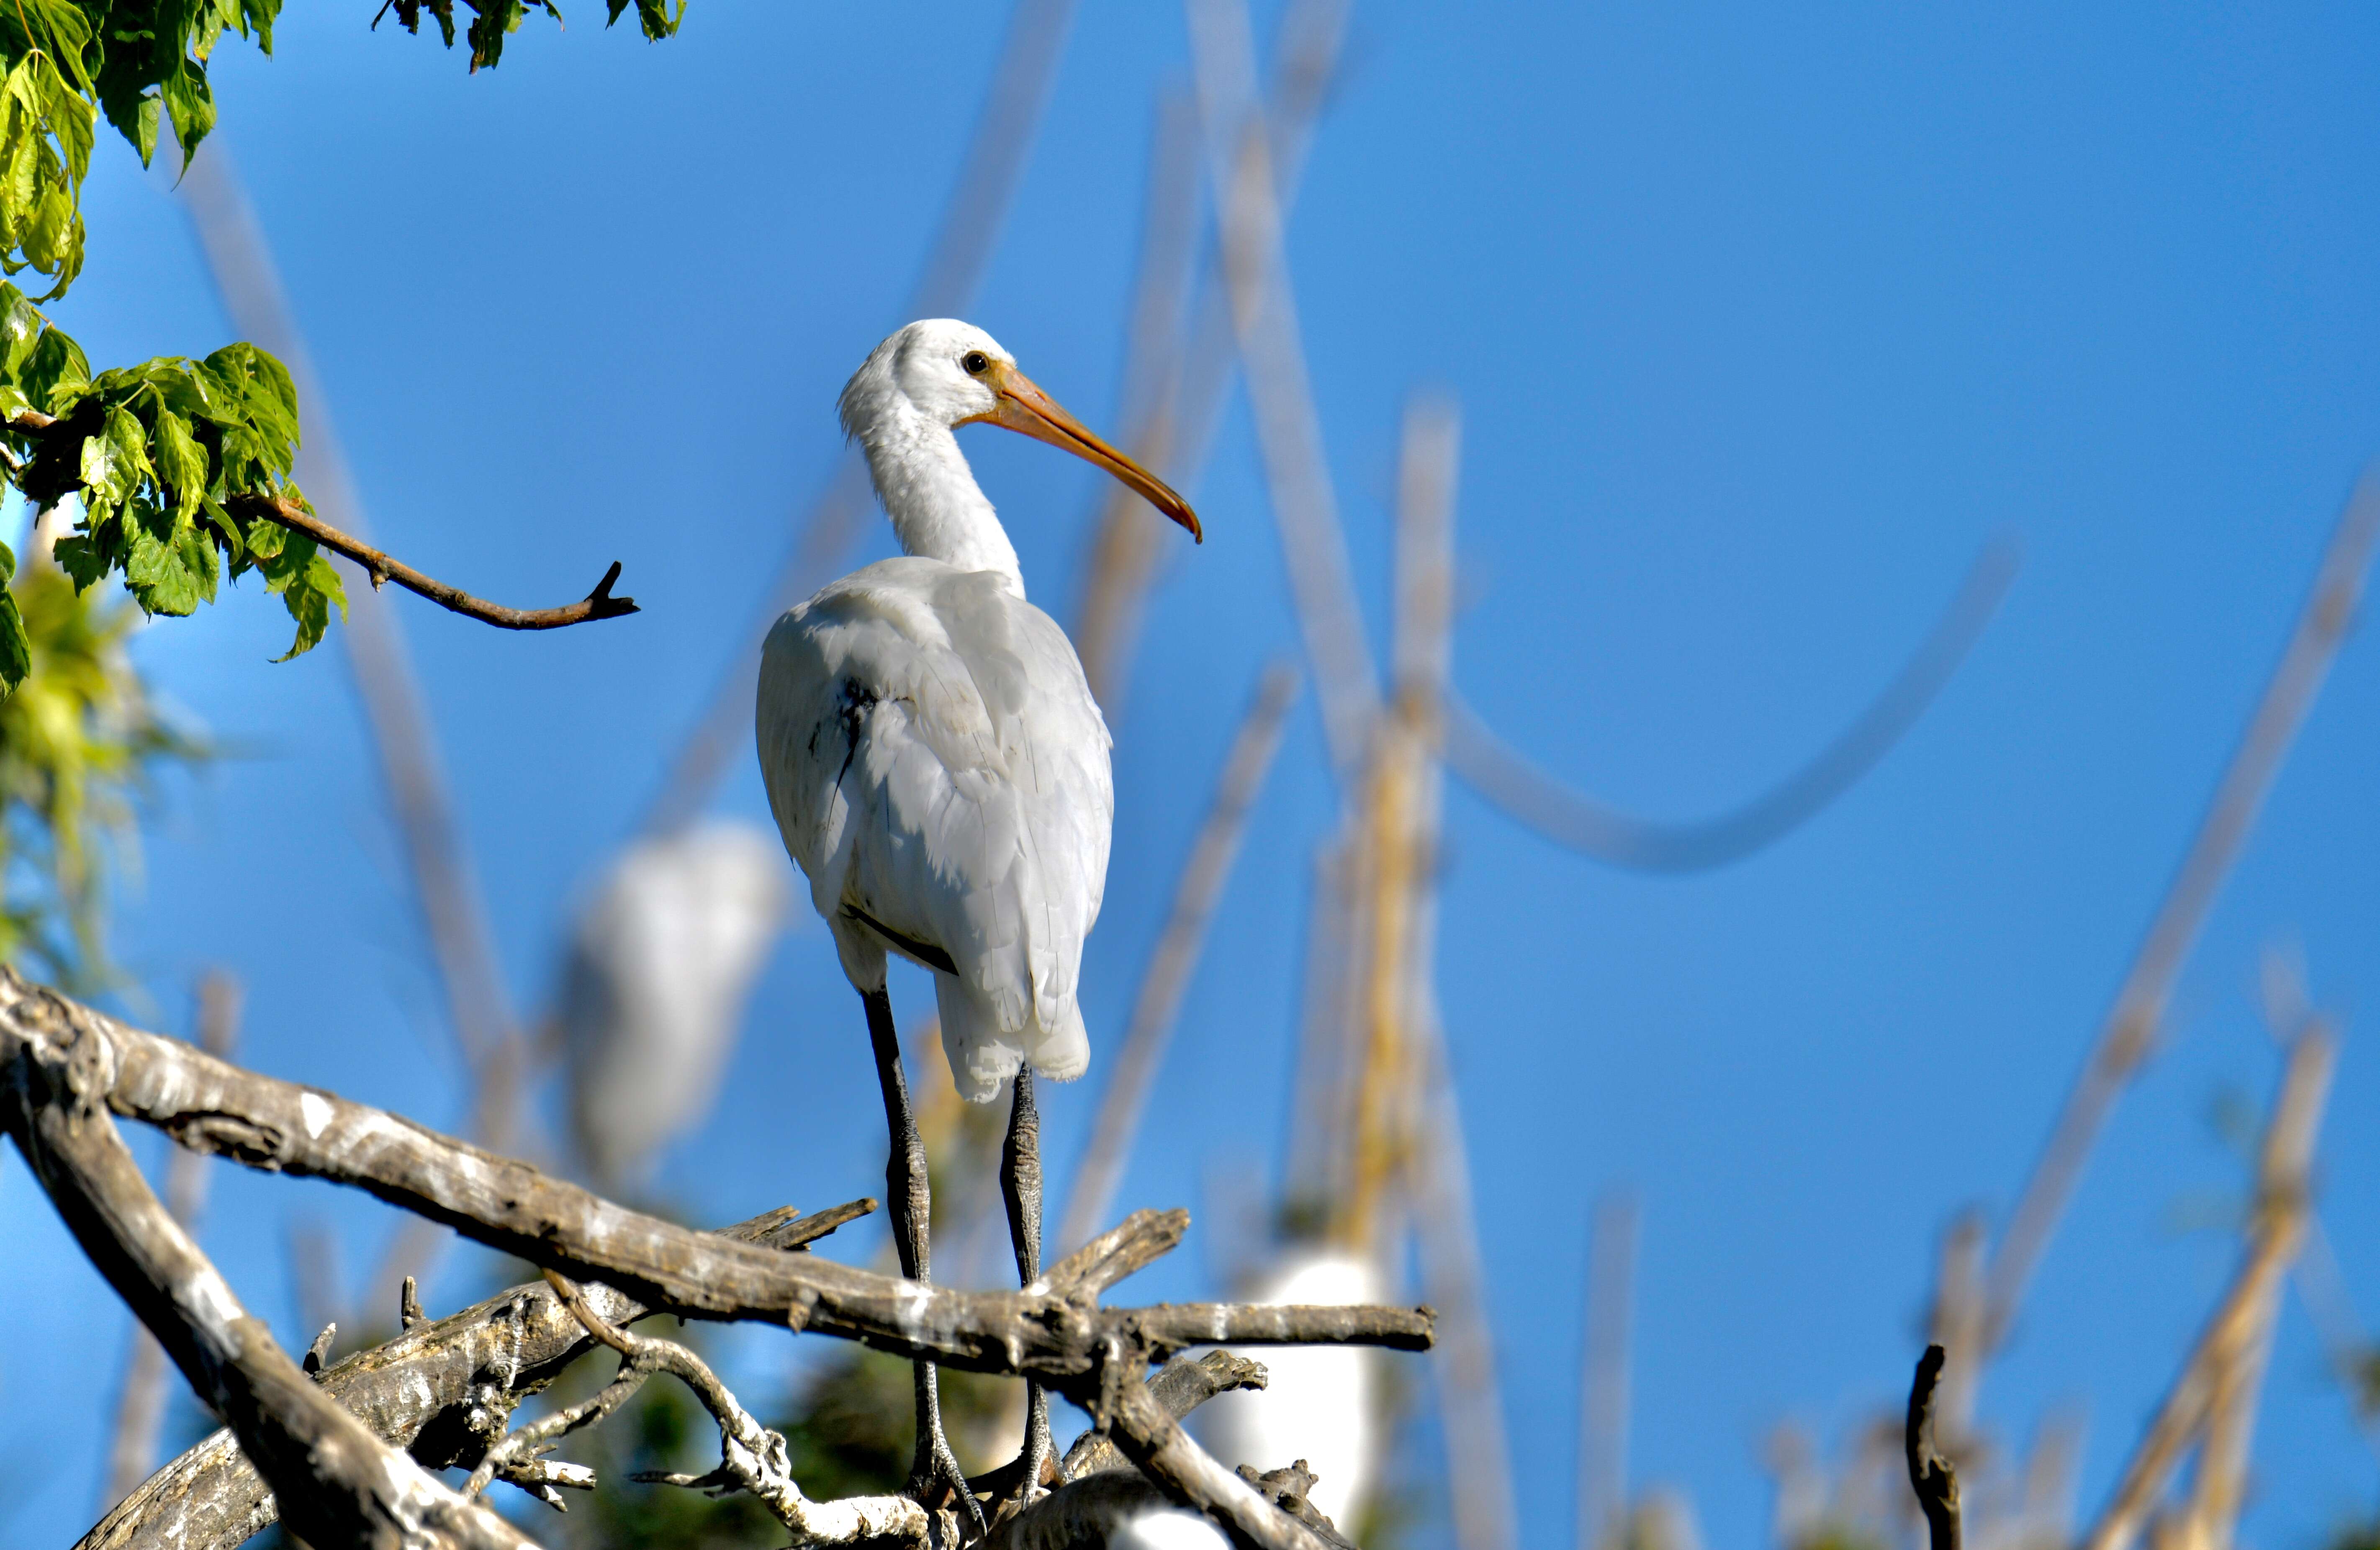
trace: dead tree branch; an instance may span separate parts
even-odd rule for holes
[[[854,1497],[827,1503],[811,1502],[792,1477],[789,1451],[783,1436],[760,1425],[697,1354],[677,1342],[635,1335],[604,1320],[569,1279],[549,1270],[544,1277],[575,1318],[597,1339],[619,1351],[632,1369],[667,1373],[686,1384],[719,1424],[722,1461],[713,1472],[700,1477],[669,1474],[638,1477],[661,1483],[717,1490],[739,1489],[754,1496],[794,1534],[795,1545],[868,1544],[880,1541],[922,1547],[929,1542],[928,1509],[907,1496]],[[955,1536],[947,1531],[939,1537],[951,1544]]]
[[[1123,1455],[1172,1501],[1207,1515],[1219,1524],[1241,1550],[1342,1550],[1341,1546],[1265,1497],[1239,1474],[1222,1466],[1197,1446],[1136,1373],[1124,1372],[1092,1411]]]
[[[593,591],[578,602],[542,610],[523,610],[489,602],[426,575],[323,521],[298,500],[247,491],[231,497],[225,505],[235,515],[269,521],[304,536],[358,564],[375,587],[391,581],[446,609],[500,628],[530,631],[552,629],[639,612],[634,599],[611,594],[622,566],[615,561]],[[63,423],[38,411],[25,410],[9,419],[12,430],[39,438]]]
[[[1910,1483],[1928,1523],[1930,1550],[1961,1550],[1962,1530],[1959,1483],[1954,1465],[1936,1447],[1935,1397],[1947,1356],[1943,1345],[1932,1344],[1917,1364],[1909,1400],[1905,1435],[1905,1452]]]
[[[1268,1374],[1262,1364],[1225,1350],[1214,1350],[1196,1358],[1178,1354],[1148,1382],[1151,1393],[1175,1418],[1182,1418],[1216,1395],[1241,1389],[1260,1390],[1267,1387]],[[1061,1476],[1069,1481],[1132,1467],[1107,1434],[1097,1430],[1085,1433],[1064,1456]]]
[[[102,1512],[131,1493],[152,1472],[166,1398],[165,1354],[154,1338],[137,1321],[131,1328],[126,1372],[119,1399],[101,1508]],[[225,972],[213,970],[201,977],[198,987],[197,1035],[201,1047],[217,1058],[228,1058],[236,1041],[240,1004],[239,982]],[[206,1158],[185,1149],[174,1148],[165,1163],[164,1199],[168,1211],[186,1231],[195,1232],[206,1196]]]
[[[384,1442],[406,1451],[427,1469],[478,1468],[519,1404],[546,1388],[589,1349],[590,1338],[541,1281],[516,1286],[445,1319],[408,1324],[400,1338],[341,1360],[320,1375],[321,1386]],[[232,1550],[278,1520],[278,1508],[270,1488],[241,1452],[233,1434],[224,1430],[203,1440],[140,1485],[81,1540],[76,1550]],[[865,1199],[804,1217],[787,1207],[720,1230],[720,1236],[782,1251],[798,1249],[876,1206]],[[615,1323],[629,1323],[645,1312],[640,1305],[599,1284],[586,1289],[590,1300]]]
[[[0,1120],[88,1256],[163,1345],[198,1393],[237,1433],[241,1447],[288,1508],[291,1529],[314,1544],[412,1550],[529,1550],[529,1543],[495,1515],[466,1500],[379,1439],[293,1363],[149,1189],[105,1107],[111,1072],[105,1045],[88,1039],[45,1048],[0,1035]]]
[[[212,1345],[185,1353],[192,1323],[171,1321],[167,1347],[225,1412],[268,1483],[326,1495],[303,1497],[310,1518],[292,1514],[292,1530],[325,1544],[388,1542],[373,1514],[407,1513],[452,1543],[524,1544],[516,1536],[485,1540],[482,1510],[432,1482],[286,1362],[153,1201],[106,1118],[108,1110],[160,1126],[185,1145],[262,1169],[340,1181],[571,1278],[600,1279],[649,1310],[804,1327],[951,1367],[1040,1379],[1110,1425],[1124,1454],[1177,1498],[1211,1511],[1243,1544],[1266,1550],[1318,1550],[1313,1532],[1250,1490],[1192,1444],[1142,1381],[1147,1364],[1195,1345],[1347,1343],[1427,1350],[1434,1315],[1426,1308],[1252,1306],[1222,1302],[1104,1310],[1098,1291],[1179,1243],[1187,1214],[1140,1212],[1020,1292],[967,1294],[679,1229],[377,1109],[249,1072],[97,1013],[0,967],[0,1094],[11,1098],[10,1125],[95,1262],[114,1272],[126,1258],[122,1201],[146,1199],[172,1239],[206,1274],[199,1312],[240,1334],[226,1356],[245,1359],[261,1339],[266,1363],[258,1372],[209,1360]],[[60,1138],[107,1137],[129,1176],[62,1184],[47,1159]],[[176,1283],[136,1274],[119,1281],[145,1318]]]

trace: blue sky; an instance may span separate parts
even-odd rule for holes
[[[2274,659],[2341,498],[2380,444],[2380,22],[2337,4],[2239,15],[2230,7],[1362,6],[1290,244],[1321,415],[1367,608],[1383,618],[1397,415],[1417,385],[1458,395],[1464,416],[1461,690],[1514,745],[1597,794],[1658,817],[1695,816],[1763,788],[1834,732],[1916,640],[1985,539],[2022,537],[2026,564],[1969,666],[1906,742],[1845,800],[1773,850],[1716,875],[1649,879],[1564,854],[1456,789],[1440,946],[1529,1550],[1568,1545],[1581,1277],[1594,1197],[1632,1185],[1645,1208],[1633,1475],[1693,1494],[1714,1544],[1766,1532],[1761,1435],[1803,1417],[1829,1438],[1900,1390],[1913,1355],[1934,1242],[1962,1205],[2001,1209],[2021,1180]],[[897,316],[980,99],[1005,10],[953,4],[698,6],[662,44],[531,20],[492,75],[347,7],[293,7],[270,62],[225,46],[220,142],[240,160],[326,382],[378,532],[395,551],[487,596],[540,604],[575,595],[616,556],[646,612],[633,621],[514,637],[401,603],[517,994],[539,1005],[574,903],[650,793],[837,451],[836,389]],[[2263,1100],[2276,1072],[2256,1012],[2256,960],[2267,942],[2301,943],[2318,996],[2350,1023],[2325,1144],[2323,1210],[2350,1287],[2380,1317],[2380,1078],[2352,1013],[2373,1001],[2380,938],[2380,652],[2352,637],[1985,1391],[1985,1415],[2020,1438],[2062,1405],[2089,1422],[2082,1500],[2101,1497],[2216,1293],[2232,1245],[2177,1209],[2236,1186],[2237,1167],[2206,1121],[2218,1094]],[[141,660],[175,700],[249,753],[159,805],[121,947],[177,1028],[201,965],[234,967],[249,993],[246,1058],[262,1070],[459,1123],[453,1064],[425,953],[336,647],[286,666],[279,608],[252,589],[142,638]],[[1296,642],[1246,418],[1237,402],[1192,494],[1209,540],[1167,575],[1115,749],[1120,809],[1107,910],[1086,968],[1095,1047],[1119,1027],[1211,773],[1259,663]],[[1154,93],[1184,74],[1181,18],[1165,6],[1088,0],[974,317],[1095,425],[1111,424]],[[1134,1163],[1124,1203],[1202,1206],[1232,1169],[1270,1169],[1284,1119],[1308,859],[1333,801],[1309,702],[1256,819],[1163,1082],[1243,1099],[1159,1115]],[[783,944],[758,995],[726,1097],[662,1182],[718,1219],[869,1192],[880,1175],[880,1122],[855,1007],[814,926]],[[79,1532],[125,1320],[11,1156],[0,1164],[0,1543],[47,1545]],[[205,350],[231,337],[180,210],[118,143],[104,143],[89,194],[92,264],[58,316],[100,362]],[[2266,1550],[2308,1546],[2375,1495],[2301,1309],[2283,1320],[2250,1536]],[[370,1264],[388,1225],[333,1191],[224,1172],[208,1244],[259,1310],[301,1347],[282,1244],[310,1213]],[[1096,475],[1016,438],[968,442],[1040,600],[1070,597]],[[1209,1233],[1142,1278],[1150,1297],[1212,1290]],[[1050,1156],[1078,1146],[1095,1094],[1068,1088],[1044,1101]],[[740,761],[721,810],[758,817],[759,783]]]

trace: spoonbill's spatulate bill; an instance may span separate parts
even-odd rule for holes
[[[959,1092],[977,1103],[1014,1090],[1003,1180],[1020,1277],[1039,1276],[1039,1172],[1034,1073],[1066,1081],[1083,1072],[1089,1054],[1076,993],[1083,943],[1101,907],[1113,802],[1107,728],[1064,632],[1027,599],[1014,551],[955,442],[955,427],[985,421],[1031,435],[1105,468],[1197,538],[1197,517],[1173,490],[1088,430],[1029,381],[990,335],[963,321],[912,322],[877,346],[841,395],[842,424],[865,450],[875,488],[905,553],[837,580],[779,619],[765,645],[757,708],[758,751],[774,817],[864,1004],[892,1133],[887,1191],[905,1276],[929,1278],[928,1179],[885,988],[888,952],[933,970],[945,1051]],[[917,1447],[909,1489],[930,1505],[948,1488],[971,1516],[978,1512],[941,1433],[933,1367],[917,1365]],[[1036,1490],[1049,1449],[1046,1398],[1033,1389],[1020,1490]]]

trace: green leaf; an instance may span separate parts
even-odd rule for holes
[[[195,515],[209,488],[209,458],[193,438],[187,419],[170,410],[160,411],[154,441],[158,478],[172,491],[176,511],[188,517]]]
[[[166,110],[170,116],[184,159],[192,155],[215,124],[216,111],[203,65],[186,59],[179,69],[166,76],[161,84]]]
[[[74,582],[79,591],[87,589],[109,572],[110,564],[91,537],[80,534],[69,534],[57,537],[53,546],[53,558]]]
[[[30,358],[18,377],[30,395],[54,416],[62,417],[70,412],[78,391],[90,381],[90,367],[82,350],[71,338],[54,327],[43,328]]]
[[[130,554],[125,568],[128,588],[143,610],[152,615],[185,616],[193,612],[200,599],[200,587],[177,546],[159,539],[145,523],[134,522]]]
[[[44,326],[42,315],[15,285],[0,281],[0,369],[13,379],[26,364]]]
[[[310,537],[288,533],[281,553],[262,564],[269,591],[279,593],[298,629],[290,649],[276,660],[286,661],[318,645],[328,627],[330,610],[335,604],[343,620],[346,612],[343,587],[338,575]]]
[[[31,648],[18,601],[12,592],[0,591],[0,686],[11,692],[30,675],[31,669]]]
[[[152,163],[161,124],[162,99],[155,94],[144,94],[138,99],[132,110],[129,131],[127,136],[138,152],[144,167]]]
[[[193,523],[179,530],[174,543],[182,563],[193,580],[200,601],[212,603],[216,600],[219,575],[218,554],[212,538],[202,527]]]
[[[285,552],[289,542],[296,537],[278,524],[266,519],[256,519],[247,526],[245,541],[249,554],[265,567],[269,584],[273,574],[268,563],[278,560]]]

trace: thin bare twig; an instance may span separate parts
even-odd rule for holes
[[[1713,818],[1682,823],[1658,821],[1626,813],[1563,784],[1512,748],[1459,697],[1447,706],[1446,761],[1455,775],[1508,816],[1546,839],[1614,866],[1652,872],[1691,872],[1721,866],[1759,850],[1814,817],[1860,780],[1905,735],[1964,660],[2011,585],[2019,563],[2016,547],[2005,539],[1987,545],[1932,630],[1880,695],[1820,753],[1779,784],[1747,804]]]
[[[2036,1265],[2068,1204],[2109,1110],[2147,1058],[2176,982],[2355,615],[2380,530],[2380,467],[2366,470],[2342,511],[2290,639],[2247,725],[2186,854],[2166,894],[1992,1255],[1986,1279],[1983,1350],[1986,1357],[2003,1345]]]
[[[1930,1550],[1961,1550],[1962,1528],[1960,1490],[1956,1469],[1936,1446],[1934,1399],[1946,1358],[1945,1347],[1932,1343],[1917,1364],[1908,1404],[1905,1435],[1905,1457],[1910,1483],[1928,1523]]]
[[[1276,756],[1298,682],[1294,670],[1278,662],[1266,669],[1226,758],[1212,802],[1177,880],[1172,907],[1147,966],[1083,1157],[1071,1184],[1058,1238],[1061,1245],[1081,1241],[1109,1212],[1217,904],[1238,854],[1250,810]]]
[[[544,1276],[565,1307],[592,1337],[621,1353],[627,1371],[665,1372],[686,1384],[713,1418],[721,1432],[722,1463],[704,1477],[657,1473],[638,1478],[681,1486],[740,1489],[755,1497],[794,1534],[796,1545],[852,1544],[880,1542],[923,1546],[929,1541],[929,1511],[908,1496],[861,1496],[823,1503],[809,1500],[793,1478],[785,1438],[759,1424],[700,1357],[677,1342],[637,1335],[602,1318],[573,1282],[549,1268]],[[946,1524],[941,1541],[951,1544],[953,1525]]]
[[[1137,1374],[1126,1373],[1104,1394],[1095,1413],[1125,1458],[1173,1501],[1213,1518],[1241,1550],[1339,1550],[1330,1541],[1267,1500],[1245,1479],[1220,1464],[1196,1446]]]
[[[1269,1383],[1267,1370],[1259,1363],[1228,1351],[1213,1350],[1195,1358],[1185,1354],[1174,1356],[1148,1382],[1153,1395],[1176,1418],[1185,1416],[1208,1399],[1235,1390],[1263,1390]],[[1061,1475],[1072,1482],[1097,1473],[1132,1469],[1108,1435],[1096,1429],[1083,1434],[1064,1456]]]
[[[126,1369],[109,1454],[107,1475],[100,1505],[103,1512],[130,1494],[151,1473],[164,1412],[166,1367],[164,1351],[144,1326],[135,1321],[129,1338]],[[222,970],[202,975],[197,988],[196,1031],[200,1047],[219,1059],[228,1059],[237,1042],[241,999],[239,981]],[[195,1233],[205,1203],[207,1178],[206,1158],[177,1146],[169,1152],[164,1167],[164,1202],[169,1214],[187,1232]]]
[[[2238,1271],[2126,1467],[2099,1518],[2081,1542],[2083,1550],[2127,1550],[2190,1444],[2208,1423],[2228,1372],[2235,1371],[2256,1342],[2303,1239],[2312,1158],[2336,1061],[2337,1041],[2319,1022],[2296,1039],[2260,1150],[2254,1217]]]
[[[615,560],[589,595],[577,602],[545,609],[524,610],[489,602],[430,576],[322,520],[305,505],[288,499],[249,494],[233,497],[228,506],[236,515],[266,519],[310,539],[358,564],[375,589],[390,581],[447,610],[500,628],[520,631],[543,631],[639,612],[634,599],[612,593],[623,565]]]

